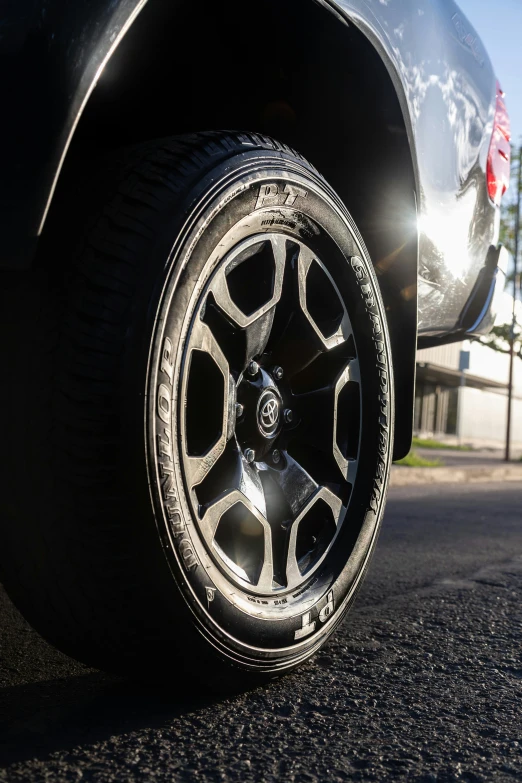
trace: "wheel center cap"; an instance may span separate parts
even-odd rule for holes
[[[265,438],[273,438],[279,428],[281,416],[282,403],[278,395],[271,389],[265,389],[259,398],[257,408],[257,421],[258,429]]]

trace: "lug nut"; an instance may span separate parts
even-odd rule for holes
[[[272,452],[272,460],[274,464],[278,464],[280,462],[281,458],[281,454],[279,450],[275,449]]]
[[[246,460],[248,463],[252,463],[255,459],[255,452],[253,449],[249,448],[244,451],[244,456]]]
[[[290,409],[285,409],[283,415],[284,421],[287,423],[291,423],[293,419],[293,411]]]
[[[244,411],[244,407],[242,404],[238,403],[236,403],[235,410],[236,414],[236,418],[240,418],[243,415]]]
[[[259,365],[256,361],[251,361],[247,367],[247,371],[250,376],[256,376],[259,371]]]
[[[281,380],[284,374],[283,368],[279,366],[275,366],[273,369],[273,375],[276,380]]]

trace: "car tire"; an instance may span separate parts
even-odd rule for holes
[[[32,625],[58,648],[89,665],[112,671],[176,681],[191,674],[207,684],[252,682],[293,668],[322,646],[344,616],[361,583],[375,545],[385,502],[393,439],[393,388],[389,338],[380,292],[364,242],[339,198],[311,165],[283,144],[253,133],[212,132],[151,142],[122,153],[103,173],[104,185],[91,197],[77,249],[57,244],[45,253],[26,287],[9,373],[11,409],[5,417],[7,500],[1,534],[3,579],[10,595]]]

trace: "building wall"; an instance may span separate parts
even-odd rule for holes
[[[461,350],[469,351],[469,369],[464,371],[464,385],[467,374],[485,379],[485,387],[481,389],[465,386],[455,389],[448,389],[444,385],[428,384],[419,385],[417,389],[415,420],[415,428],[417,432],[448,435],[455,434],[462,440],[488,443],[499,448],[504,444],[507,420],[507,389],[487,387],[487,379],[507,385],[509,374],[509,355],[495,351],[475,341],[468,341],[417,351],[417,361],[436,367],[458,370]],[[512,444],[517,447],[522,446],[522,360],[517,357],[514,363],[514,394],[512,414]]]
[[[470,365],[469,372],[475,375],[491,379],[505,383],[507,385],[509,377],[509,366],[510,358],[508,354],[498,352],[473,340],[470,345]],[[514,394],[522,397],[522,360],[515,356],[514,365]]]
[[[458,370],[461,350],[470,351],[470,365],[468,373],[507,384],[509,371],[509,355],[495,351],[476,341],[466,341],[438,347],[420,350],[417,353],[417,361],[427,363],[454,370]],[[514,363],[514,383],[515,393],[522,397],[522,360],[517,357]]]
[[[424,377],[424,381],[418,384],[416,399],[415,430],[449,435],[455,433],[463,440],[488,441],[493,446],[501,447],[504,443],[507,421],[507,388],[488,387],[487,380],[508,385],[510,355],[490,349],[476,341],[465,341],[440,347],[425,349],[417,352],[417,362],[431,365]],[[512,443],[516,446],[522,446],[522,360],[517,357],[514,362],[514,395],[512,413]],[[458,377],[445,386],[444,381],[430,380],[430,368],[432,376],[444,378],[441,369],[459,370],[461,351],[469,351],[469,369],[463,372],[464,386],[452,389],[448,387],[458,385]],[[512,297],[506,292],[503,307],[504,311],[498,323],[511,323]],[[480,379],[485,379],[484,388],[475,388],[466,385],[466,375],[475,376],[473,384],[482,386]],[[517,302],[518,320],[522,323],[522,303]]]
[[[460,399],[459,428],[459,435],[463,440],[470,439],[491,441],[492,445],[496,444],[500,446],[504,443],[507,423],[507,395],[468,387],[464,387],[459,390]],[[512,416],[512,445],[522,445],[522,399],[516,397],[513,401]]]
[[[417,361],[437,365],[451,369],[458,370],[460,353],[463,343],[453,343],[451,344],[417,351]]]

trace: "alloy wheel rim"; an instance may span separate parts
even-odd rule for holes
[[[360,370],[354,335],[342,291],[323,262],[306,243],[281,233],[262,233],[247,238],[230,249],[214,271],[196,305],[187,340],[181,376],[180,425],[182,471],[195,523],[209,553],[228,579],[250,594],[272,596],[298,590],[309,581],[332,549],[342,527],[349,523],[349,506],[359,462],[362,408]]]

